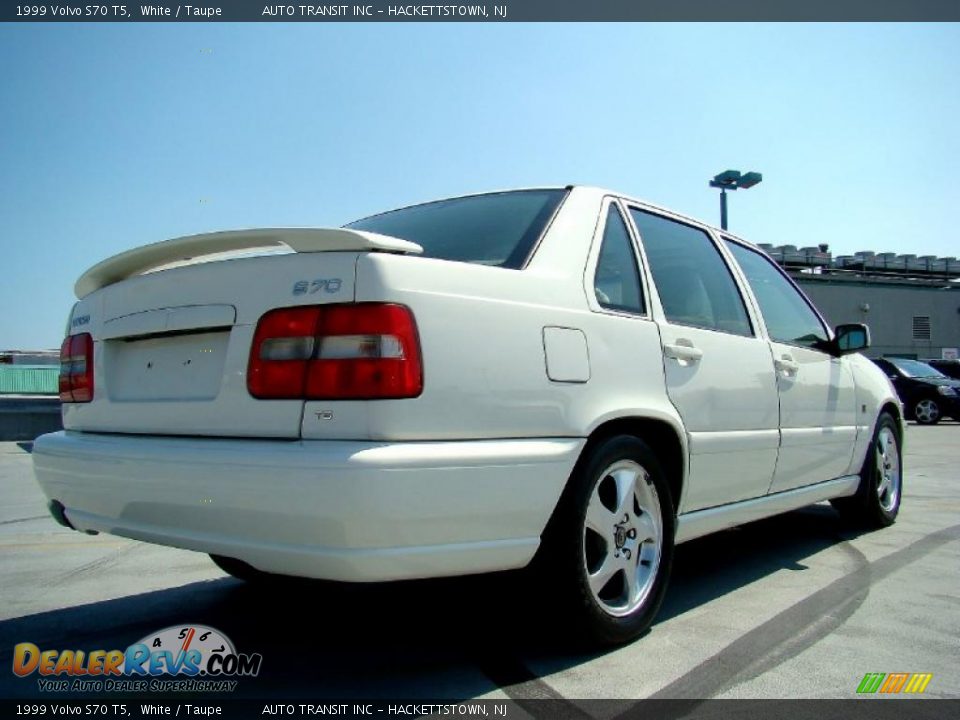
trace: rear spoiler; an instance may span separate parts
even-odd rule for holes
[[[188,236],[150,244],[115,255],[93,266],[82,275],[75,284],[75,295],[80,299],[99,289],[149,271],[178,262],[186,262],[208,255],[259,248],[286,247],[298,253],[342,251],[373,251],[420,254],[424,249],[415,243],[393,237],[370,232],[339,228],[275,228],[228,231]]]

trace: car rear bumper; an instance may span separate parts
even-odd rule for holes
[[[550,439],[435,442],[278,441],[157,437],[66,432],[40,436],[32,449],[38,483],[49,498],[62,504],[67,521],[78,530],[104,532],[135,539],[241,559],[263,571],[343,581],[377,581],[474,573],[522,567],[533,558],[540,536],[585,441],[577,439]]]

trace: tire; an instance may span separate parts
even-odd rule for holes
[[[541,579],[565,611],[564,622],[571,622],[577,638],[591,646],[611,646],[633,641],[649,628],[661,605],[667,587],[673,556],[676,519],[669,488],[658,459],[647,445],[635,436],[619,435],[600,442],[581,456],[545,533],[537,570],[547,574]]]
[[[236,578],[249,583],[262,583],[269,580],[274,580],[282,576],[272,574],[257,569],[247,563],[237,559],[218,555],[211,554],[210,558],[221,570]]]
[[[835,508],[848,520],[859,526],[876,529],[893,525],[899,512],[902,495],[902,446],[897,423],[891,415],[885,412],[879,416],[872,441],[860,473],[860,481],[857,492],[853,497],[831,500]]]
[[[919,424],[928,425],[932,425],[938,423],[942,416],[942,411],[937,401],[931,398],[922,398],[915,403],[912,410],[915,419]]]

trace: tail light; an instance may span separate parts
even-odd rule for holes
[[[62,402],[90,402],[93,398],[94,389],[93,338],[88,332],[67,337],[62,343],[60,356],[59,393]]]
[[[261,317],[254,336],[249,363],[247,381],[250,394],[260,399],[384,399],[417,397],[423,388],[421,356],[416,324],[411,311],[405,306],[382,303],[359,303],[277,309]]]

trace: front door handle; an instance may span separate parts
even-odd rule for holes
[[[774,362],[776,369],[785,377],[795,377],[799,369],[799,365],[790,354],[783,354],[780,358],[776,358]]]
[[[680,338],[673,344],[664,344],[663,351],[666,356],[678,360],[682,364],[699,362],[703,355],[703,351],[693,345],[692,341],[684,338]]]

